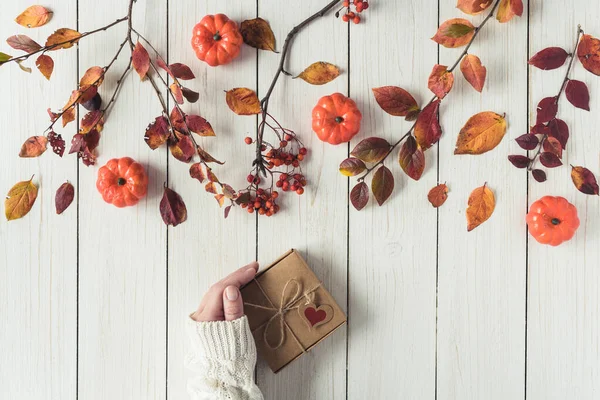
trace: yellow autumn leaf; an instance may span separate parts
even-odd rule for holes
[[[54,46],[49,50],[53,50],[66,49],[72,47],[78,40],[81,36],[80,32],[67,28],[61,28],[56,31],[48,37],[45,46]]]
[[[7,221],[9,221],[21,218],[27,214],[31,209],[37,197],[38,189],[32,182],[33,177],[28,181],[22,181],[14,185],[8,192],[5,202],[5,214]]]
[[[45,8],[39,5],[34,5],[29,7],[18,16],[16,17],[15,21],[20,25],[29,28],[39,27],[45,25],[50,19],[53,13]]]
[[[235,88],[226,92],[226,102],[230,109],[235,113],[239,115],[252,115],[260,113],[261,109],[259,100],[256,94],[253,90],[246,88]]]
[[[495,196],[485,183],[483,186],[475,189],[471,194],[468,201],[468,207],[466,212],[467,220],[467,230],[471,231],[490,218],[495,208]]]
[[[335,79],[340,75],[340,71],[338,67],[330,63],[320,61],[312,64],[296,77],[301,79],[312,85],[322,85],[327,83]]]
[[[476,114],[470,118],[461,130],[458,137],[454,154],[482,154],[494,148],[500,143],[506,132],[507,125],[504,117],[496,113],[489,111]]]

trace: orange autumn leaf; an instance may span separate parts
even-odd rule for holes
[[[23,181],[16,184],[9,190],[5,202],[5,214],[7,221],[9,221],[21,218],[27,214],[31,209],[37,197],[38,189],[32,182],[33,177],[28,181]]]
[[[454,77],[453,73],[447,70],[447,66],[436,64],[433,68],[428,80],[428,88],[440,99],[442,99],[449,93],[453,86],[454,81]]]
[[[49,56],[42,54],[37,58],[36,62],[36,66],[38,69],[47,80],[50,80],[54,67],[54,63],[53,59]]]
[[[523,5],[522,0],[501,0],[498,10],[497,15],[497,20],[501,23],[505,23],[511,20],[515,16],[521,16],[523,12]]]
[[[322,85],[332,81],[340,75],[340,71],[338,67],[330,63],[320,61],[312,64],[296,77],[294,78],[299,78],[310,84],[315,85]]]
[[[45,46],[53,46],[50,50],[54,51],[61,49],[67,49],[73,46],[78,40],[81,36],[80,32],[67,28],[61,28],[56,31],[48,37]]]
[[[15,21],[20,25],[28,28],[32,28],[39,27],[44,25],[51,19],[53,12],[39,5],[34,5],[29,7],[18,16],[16,17]]]
[[[467,230],[471,231],[489,219],[495,208],[495,200],[494,193],[484,184],[483,186],[476,189],[472,192],[468,200],[468,207],[466,211],[467,221]]]
[[[48,141],[45,136],[32,136],[25,141],[22,146],[19,155],[19,157],[25,158],[38,157],[46,151]]]
[[[582,36],[577,49],[577,55],[584,68],[594,74],[600,76],[600,40],[591,36],[587,34],[582,35]]]
[[[504,117],[491,111],[487,111],[476,114],[470,118],[460,132],[458,137],[454,154],[482,154],[494,148],[500,143],[506,132],[507,125]]]
[[[92,85],[96,86],[100,86],[103,81],[105,72],[104,68],[97,66],[92,67],[88,68],[83,76],[80,81],[80,88],[84,89]]]
[[[447,199],[448,188],[446,184],[439,184],[430,190],[428,194],[428,199],[434,208],[437,208],[443,205]]]
[[[482,66],[481,60],[476,56],[471,54],[467,54],[462,60],[460,65],[460,69],[467,82],[469,82],[473,88],[479,92],[481,92],[483,88],[485,81],[487,72],[486,67]]]
[[[482,12],[486,9],[492,4],[492,0],[458,0],[457,7],[458,8],[465,13],[471,15],[476,15]]]
[[[252,115],[260,113],[261,109],[259,100],[256,94],[253,90],[246,88],[235,88],[226,92],[226,102],[230,109],[235,113],[239,115]]]
[[[447,48],[454,48],[467,45],[474,35],[475,31],[474,25],[466,19],[459,18],[455,18],[446,21],[441,25],[433,38],[431,39]]]

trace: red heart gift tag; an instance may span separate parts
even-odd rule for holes
[[[333,318],[333,308],[328,305],[321,305],[318,307],[313,303],[309,303],[300,306],[298,310],[301,317],[308,325],[309,329],[314,328],[327,323]]]

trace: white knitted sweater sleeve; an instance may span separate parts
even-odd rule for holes
[[[195,376],[188,381],[188,392],[193,400],[219,400],[223,399],[232,400],[262,400],[263,396],[255,383],[253,378],[256,361],[256,348],[246,315],[236,320],[231,321],[197,322],[188,317],[187,326],[188,333],[191,341],[192,349],[186,359],[186,367],[193,371]]]

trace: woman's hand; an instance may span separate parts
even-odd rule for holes
[[[239,288],[252,280],[255,276],[259,267],[257,261],[243,267],[232,273],[220,281],[212,285],[203,298],[196,312],[191,315],[192,319],[198,322],[217,321],[231,321],[243,316],[244,314],[242,297]]]

